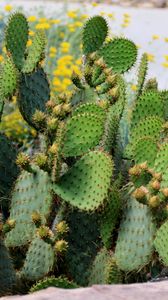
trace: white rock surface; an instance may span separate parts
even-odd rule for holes
[[[71,290],[66,290],[55,288],[50,288],[30,295],[20,296],[2,297],[1,300],[168,300],[168,281],[161,281],[163,282],[153,283],[136,284],[126,285],[110,285],[112,286],[104,285],[100,286],[96,285],[92,287],[86,288],[82,288]]]

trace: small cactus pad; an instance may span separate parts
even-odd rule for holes
[[[50,271],[52,271],[54,265],[55,257],[54,251],[51,245],[47,243],[43,240],[38,237],[35,237],[30,245],[30,246],[27,253],[26,258],[21,274],[25,279],[33,281],[38,280],[42,278],[47,275]]]
[[[62,152],[65,157],[75,156],[79,156],[83,154],[89,150],[90,149],[92,149],[98,144],[103,133],[103,120],[95,115],[96,114],[85,113],[80,115],[75,116],[68,120],[65,129],[64,143]]]
[[[142,163],[146,161],[147,161],[149,167],[153,167],[158,150],[158,146],[154,139],[153,139],[149,137],[143,137],[145,138],[141,138],[135,143],[134,148],[133,154],[133,158],[136,164]]]
[[[115,256],[117,264],[121,270],[126,271],[130,271],[137,270],[145,265],[150,261],[153,250],[153,242],[155,231],[155,226],[152,220],[152,217],[149,208],[145,205],[138,203],[134,198],[130,198],[127,203],[124,209],[124,213],[123,220],[120,227],[118,238],[115,251]]]
[[[105,198],[106,198],[112,174],[113,169],[113,165],[111,160],[109,156],[102,152],[94,151],[95,152],[90,152],[77,161],[73,167],[64,175],[60,179],[59,183],[54,185],[53,189],[56,194],[60,196],[63,200],[67,202],[73,206],[86,211],[93,210],[97,208],[103,203]]]
[[[16,220],[15,227],[7,234],[6,238],[6,242],[7,246],[12,247],[21,246],[26,244],[31,241],[35,231],[36,227],[32,220],[32,213],[35,211],[39,212],[42,218],[42,224],[45,224],[46,219],[49,215],[52,202],[52,196],[50,195],[50,191],[52,187],[48,174],[48,173],[41,170],[37,167],[33,166],[33,169],[36,170],[36,173],[28,173],[27,171],[23,171],[17,180],[12,196],[11,208],[10,215],[10,219]]]
[[[73,112],[73,116],[79,115],[85,113],[94,114],[98,117],[104,119],[105,115],[105,110],[95,103],[85,103],[87,104],[82,104],[77,107]]]
[[[164,265],[168,266],[168,221],[166,221],[158,230],[156,234],[156,237],[154,241],[154,245],[156,249],[156,250],[159,254],[160,259],[161,259],[164,264]]]
[[[28,39],[28,25],[27,21],[25,17],[22,13],[14,13],[9,19],[6,29],[6,33],[5,37],[6,41],[6,46],[7,50],[12,56],[13,60],[15,64],[18,69],[22,69],[21,68],[24,62],[24,57],[27,43]]]
[[[46,110],[46,104],[47,102],[50,98],[50,90],[49,86],[48,81],[44,72],[43,69],[40,68],[31,74],[22,74],[21,79],[20,86],[20,90],[18,102],[20,111],[23,117],[28,123],[30,125],[36,128],[37,127],[36,123],[33,118],[33,116],[36,111],[45,112]]]
[[[28,54],[25,62],[23,66],[22,71],[24,73],[29,73],[33,72],[33,71],[37,65],[44,57],[44,53],[46,44],[46,40],[45,33],[41,30],[35,34],[35,35],[33,39],[32,44],[29,48]]]
[[[100,222],[100,231],[101,237],[105,247],[108,248],[110,248],[112,243],[112,234],[119,216],[119,214],[121,207],[121,203],[120,194],[117,188],[113,187],[111,191],[109,193],[108,199],[104,210],[101,215]]]
[[[0,70],[0,99],[3,100],[12,96],[15,91],[17,86],[18,76],[17,71],[11,59],[9,58],[7,58],[2,66],[2,67]]]
[[[112,68],[113,72],[119,73],[123,73],[130,69],[132,67],[136,60],[137,54],[137,49],[134,43],[131,41],[127,39],[123,38],[114,38],[113,40],[103,46],[99,51],[99,55],[102,56],[107,66]]]
[[[69,281],[65,276],[61,276],[57,277],[51,276],[52,277],[47,277],[39,281],[31,287],[30,292],[31,293],[48,288],[49,287],[54,287],[66,289],[71,289],[79,287],[73,281]]]
[[[142,93],[142,92],[145,80],[147,74],[148,66],[148,62],[147,55],[148,54],[144,53],[141,58],[140,64],[139,66],[138,73],[137,88],[136,93],[137,99]]]
[[[16,276],[12,263],[12,261],[9,256],[8,251],[1,238],[0,239],[0,297],[7,295],[12,293],[14,286],[16,283]]]
[[[95,16],[91,18],[85,23],[85,25],[83,29],[83,51],[85,55],[86,55],[95,51],[99,49],[102,45],[108,33],[108,26],[106,21],[103,17],[99,16]]]
[[[158,92],[154,91],[149,91],[151,92],[146,92],[141,95],[138,100],[132,114],[132,118],[131,127],[135,127],[140,121],[141,120],[147,117],[152,116],[157,116],[161,118],[165,117],[164,116],[164,109],[162,100]]]
[[[154,166],[154,170],[157,172],[164,174],[166,171],[168,167],[168,143],[166,142],[164,143],[160,146],[160,147],[159,151],[158,151]]]
[[[102,248],[98,253],[95,259],[91,268],[91,273],[89,277],[89,285],[98,284],[117,284],[122,283],[122,275],[121,271],[117,267],[115,259],[110,252],[109,252],[104,248]]]

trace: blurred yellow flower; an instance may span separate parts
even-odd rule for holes
[[[132,16],[128,13],[124,13],[123,16],[126,18],[130,18]]]
[[[168,42],[168,37],[165,37],[164,40],[166,42]]]
[[[76,11],[75,10],[73,11],[69,11],[67,12],[67,16],[74,19],[77,17]]]
[[[152,38],[154,40],[158,40],[160,38],[159,35],[153,35]]]
[[[56,53],[51,53],[53,52],[49,53],[49,57],[52,58],[54,58],[56,55]]]
[[[98,3],[94,2],[93,2],[90,4],[94,7],[98,6]]]
[[[28,18],[28,22],[35,22],[37,20],[36,16],[29,16]]]
[[[31,30],[29,32],[29,36],[34,36],[35,34],[35,32]]]
[[[12,9],[13,8],[12,5],[8,4],[4,7],[5,11],[10,12]]]
[[[61,37],[59,38],[64,38],[65,37],[65,33],[64,32],[60,32],[59,36]]]
[[[150,62],[154,62],[155,60],[155,58],[153,54],[147,53],[146,53],[148,61]]]
[[[50,24],[46,22],[47,23],[38,23],[35,27],[36,29],[40,29],[44,30],[45,29],[49,29],[50,28]]]
[[[7,52],[5,45],[2,49],[3,53],[7,53]]]
[[[131,86],[131,90],[134,91],[138,90],[137,89],[137,86],[133,84]]]
[[[4,56],[0,55],[0,62],[2,62],[4,58],[2,57]]]
[[[115,20],[115,18],[114,13],[108,13],[107,16],[113,20]]]
[[[79,21],[76,21],[74,24],[74,26],[79,27],[83,26],[83,23]]]
[[[121,25],[123,28],[128,27],[129,23],[122,23]]]
[[[52,47],[54,46],[50,47],[49,51],[52,53],[56,53],[57,51],[56,47]]]
[[[168,61],[168,55],[164,55],[165,60]]]
[[[47,22],[47,18],[43,17],[44,18],[39,18],[39,23],[46,23]]]
[[[164,68],[168,68],[168,62],[163,62],[162,65]]]
[[[60,24],[61,20],[57,19],[52,19],[54,20],[50,20],[50,23],[55,24]]]
[[[59,78],[54,78],[53,81],[53,85],[56,86],[57,86],[61,85],[61,82]]]
[[[138,49],[142,47],[141,46],[140,44],[136,44],[136,46]]]
[[[30,38],[27,43],[27,47],[30,47],[32,44],[32,40]]]

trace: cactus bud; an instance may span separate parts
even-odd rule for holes
[[[93,61],[96,59],[97,59],[97,52],[92,52],[94,53],[89,54],[89,59]]]
[[[107,78],[107,82],[111,84],[111,86],[114,86],[116,83],[117,76],[115,74],[113,75],[109,75]]]
[[[46,103],[46,107],[50,109],[53,109],[55,105],[54,101],[50,100]]]
[[[108,76],[112,74],[112,68],[104,68],[103,73],[104,71],[104,74]]]
[[[2,229],[3,233],[7,233],[7,232],[11,231],[11,229],[15,227],[16,221],[12,219],[8,219],[4,225],[3,224]]]
[[[14,228],[16,223],[16,220],[12,219],[9,219],[6,221],[6,225],[7,224],[11,227],[9,228]]]
[[[160,198],[157,196],[153,196],[148,199],[148,204],[151,208],[155,208],[159,206],[160,202]]]
[[[161,181],[162,179],[162,174],[160,173],[153,173],[153,176],[156,180]]]
[[[67,103],[63,104],[62,108],[65,113],[69,113],[71,111],[71,107],[70,103]]]
[[[37,110],[36,110],[33,116],[33,118],[32,118],[35,123],[38,127],[39,129],[43,129],[45,128],[46,120],[46,116],[44,112]]]
[[[67,101],[67,95],[64,93],[62,93],[58,95],[58,101],[60,104],[68,102]]]
[[[32,220],[37,227],[41,226],[41,216],[39,212],[35,211],[34,211],[31,216]]]
[[[58,144],[57,143],[53,143],[53,144],[51,147],[50,145],[49,152],[50,153],[54,155],[58,153]]]
[[[95,61],[95,65],[96,65],[104,69],[106,67],[105,63],[103,59],[103,57],[99,58],[99,59]]]
[[[135,166],[129,169],[129,175],[135,176],[139,176],[141,174],[141,170],[138,165],[135,165]]]
[[[151,182],[150,185],[152,188],[152,189],[157,190],[161,189],[160,188],[160,182],[157,180],[155,180]]]
[[[81,78],[80,77],[77,73],[73,71],[71,78],[72,81],[75,86],[80,89],[83,89],[84,87],[81,82]]]
[[[47,162],[48,158],[45,154],[41,153],[39,153],[35,156],[34,160],[37,166],[38,165],[41,169],[46,170],[47,170]]]
[[[22,152],[20,153],[19,153],[16,160],[16,164],[22,168],[23,169],[31,173],[32,173],[36,172],[32,169],[31,164],[30,157],[26,154]]]
[[[69,228],[66,222],[64,221],[62,221],[57,224],[56,225],[56,232],[62,235],[63,234],[68,232],[69,230]]]
[[[149,192],[147,188],[143,186],[142,186],[138,188],[132,193],[132,196],[138,200],[145,200],[140,202],[146,203],[146,199],[143,199],[147,197],[146,196]]]
[[[56,131],[58,126],[58,119],[56,118],[48,118],[47,121],[47,129],[50,131]]]
[[[56,116],[60,116],[61,114],[62,106],[63,105],[60,104],[56,105],[53,109],[53,114]]]
[[[168,197],[168,188],[163,188],[161,191],[166,198]]]
[[[98,104],[101,108],[106,109],[109,107],[109,102],[106,100],[100,100],[98,103]]]
[[[117,99],[119,96],[119,91],[118,87],[115,87],[113,88],[108,91],[108,95],[115,99]]]
[[[47,240],[51,238],[52,236],[53,238],[53,234],[51,230],[46,226],[43,225],[39,227],[37,231],[38,236],[42,239]]]
[[[65,240],[61,239],[61,240],[56,241],[55,246],[56,253],[62,254],[63,253],[67,251],[68,245],[68,244]]]
[[[148,169],[147,162],[146,160],[145,162],[144,162],[140,164],[139,163],[139,168],[145,171],[146,170]]]

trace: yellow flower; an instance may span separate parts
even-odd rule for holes
[[[73,24],[68,24],[67,26],[70,32],[74,32],[75,30],[75,25]]]
[[[45,29],[49,29],[50,28],[50,24],[48,23],[40,23],[38,24],[37,24],[35,28],[40,30],[40,29],[44,30]]]
[[[130,18],[132,16],[130,14],[126,13],[125,13],[122,15],[126,18]]]
[[[164,68],[168,68],[168,62],[163,62],[162,65]]]
[[[56,54],[57,53],[51,53],[53,52],[49,53],[49,57],[52,58],[54,58]]]
[[[138,49],[142,47],[141,46],[140,44],[136,44],[136,46]]]
[[[35,34],[35,32],[30,30],[29,33],[30,36],[34,36]]]
[[[69,11],[68,13],[67,11],[67,16],[74,19],[77,17],[76,11]]]
[[[168,55],[164,55],[165,60],[168,61]]]
[[[74,26],[79,27],[83,26],[83,23],[79,21],[76,21],[74,24]]]
[[[128,27],[129,24],[128,23],[124,23],[120,25],[123,27],[123,28]]]
[[[44,18],[39,18],[39,23],[43,23],[47,22],[47,18],[43,17]]]
[[[56,47],[50,47],[49,51],[52,53],[56,53],[57,51]]]
[[[104,10],[103,12],[102,10],[100,13],[101,16],[104,16],[105,14]]]
[[[7,53],[7,52],[5,45],[2,49],[3,53]]]
[[[72,73],[74,70],[75,73],[80,74],[80,70],[78,66],[74,65],[72,68]]]
[[[59,45],[62,47],[69,47],[70,45],[70,43],[68,42],[63,42]]]
[[[82,14],[81,17],[81,19],[85,19],[84,20],[88,18],[90,16],[87,14]]]
[[[166,42],[168,42],[168,37],[165,37],[164,40]]]
[[[128,24],[130,23],[130,19],[125,19],[124,18],[123,23]]]
[[[106,15],[113,20],[115,20],[115,17],[113,13],[110,13]]]
[[[64,38],[65,36],[64,32],[60,32],[59,36],[61,37],[59,38]]]
[[[145,54],[147,54],[147,58],[149,62],[154,62],[155,60],[155,58],[153,54],[147,53]]]
[[[2,57],[4,56],[0,55],[0,62],[2,62],[4,58]]]
[[[68,78],[64,78],[63,81],[63,85],[64,85],[68,86],[72,84],[72,81]]]
[[[134,91],[138,90],[137,89],[137,86],[133,84],[131,86],[131,90]]]
[[[29,16],[28,18],[28,22],[35,22],[37,20],[36,16]]]
[[[81,65],[82,61],[81,62],[81,58],[80,58],[76,60],[76,64],[79,65]]]
[[[12,9],[12,5],[8,4],[4,7],[5,11],[10,12]]]
[[[111,41],[111,39],[108,35],[108,38],[107,36],[105,40],[107,43]]]
[[[160,38],[159,35],[153,35],[152,38],[154,40],[158,40]]]
[[[56,86],[57,86],[61,85],[61,82],[59,78],[54,78],[53,81],[53,85]]]
[[[92,5],[94,7],[98,6],[98,3],[94,2],[90,5]]]
[[[30,38],[27,43],[27,47],[30,47],[32,44],[32,40]]]
[[[54,19],[49,21],[51,22],[49,23],[54,24],[60,24],[61,20],[57,19]]]

